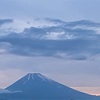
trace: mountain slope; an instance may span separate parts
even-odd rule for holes
[[[42,75],[38,73],[30,73],[28,74],[10,86],[5,89],[6,90],[10,91],[12,93],[5,93],[1,94],[1,95],[0,99],[1,97],[5,98],[16,99],[14,98],[21,99],[38,99],[36,100],[41,99],[55,99],[59,100],[58,99],[62,100],[67,99],[80,99],[93,98],[93,96],[91,95],[86,94],[75,90],[61,84],[50,79],[49,79]]]

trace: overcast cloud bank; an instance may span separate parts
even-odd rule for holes
[[[100,23],[96,23],[91,21],[85,20],[76,21],[72,22],[66,22],[56,19],[51,19],[47,18],[43,20],[45,20],[45,23],[51,23],[52,26],[46,25],[35,27],[33,22],[33,26],[27,28],[27,27],[21,32],[18,33],[18,32],[10,30],[8,32],[8,34],[2,33],[2,31],[1,29],[0,43],[0,54],[8,53],[13,54],[24,56],[42,56],[62,58],[78,60],[84,60],[88,59],[92,57],[100,54],[100,32],[99,34]],[[4,24],[3,26],[8,23],[13,23],[13,20],[11,19],[4,19],[6,20],[1,19],[0,22],[0,24]],[[5,31],[9,29],[8,28],[5,28]],[[12,26],[8,27],[11,28],[11,27]],[[28,22],[27,24],[29,24]],[[1,28],[2,29],[2,25]]]

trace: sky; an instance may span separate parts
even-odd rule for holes
[[[34,73],[38,72],[44,75],[61,83],[87,93],[94,94],[100,94],[100,88],[99,90],[100,84],[100,46],[100,15],[99,11],[100,7],[100,0],[0,0],[0,81],[0,88],[4,88],[8,86],[20,78],[28,73],[32,72]]]

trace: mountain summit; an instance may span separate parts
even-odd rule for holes
[[[43,75],[42,75],[39,73],[30,73],[28,74],[17,81],[5,89],[6,90],[11,92],[7,93],[2,93],[0,96],[1,100],[2,98],[5,99],[28,99],[43,100],[58,100],[73,99],[82,99],[80,98],[84,99],[93,98],[93,96],[88,94],[84,93],[78,91],[63,85],[48,78]]]
[[[33,90],[37,90],[36,91],[39,89],[40,90],[42,88],[46,87],[46,85],[48,85],[52,83],[54,81],[48,78],[43,75],[42,75],[39,73],[30,73],[20,79],[10,86],[6,88],[7,90],[12,91],[19,91],[19,90],[23,92],[29,92]]]

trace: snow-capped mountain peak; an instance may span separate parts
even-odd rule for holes
[[[36,80],[41,79],[43,81],[52,81],[52,80],[39,73],[29,73],[26,75],[28,81],[29,80]]]
[[[38,86],[42,84],[50,84],[54,82],[54,81],[48,78],[43,75],[42,75],[39,73],[28,73],[28,74],[17,81],[10,86],[5,89],[12,91],[17,91],[21,90],[22,91],[26,91],[30,89],[31,89],[33,88],[29,86]]]
[[[6,94],[2,94],[0,98],[3,98],[1,97],[6,98],[4,97],[12,99],[14,98],[18,98],[18,99],[22,98],[23,100],[27,98],[29,99],[27,100],[31,99],[40,100],[42,99],[43,100],[62,100],[69,99],[67,100],[76,99],[80,100],[80,98],[84,99],[85,100],[88,98],[90,99],[88,100],[93,100],[90,98],[94,98],[94,96],[84,93],[78,91],[63,85],[46,77],[45,76],[40,74],[41,73],[30,73],[28,74],[17,81],[5,89],[5,90],[10,91],[10,95],[9,92],[6,96]],[[20,91],[18,92],[15,91]]]

